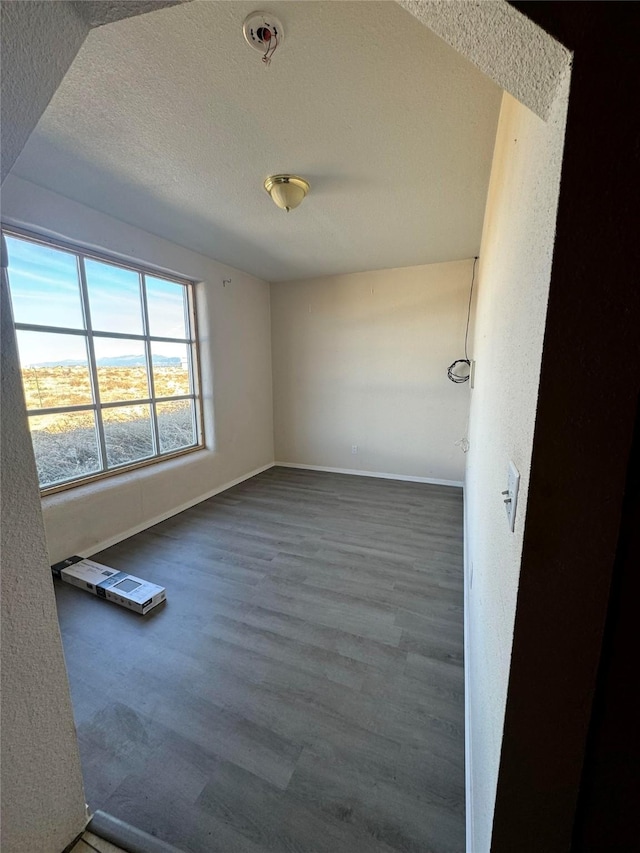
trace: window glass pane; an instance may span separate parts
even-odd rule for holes
[[[108,466],[113,467],[130,463],[141,460],[153,455],[153,445],[150,412],[149,405],[109,408],[102,411]]]
[[[57,483],[82,477],[100,471],[101,466],[93,412],[70,412],[65,414],[35,416],[29,418],[32,439],[40,484],[43,488]]]
[[[16,330],[25,398],[30,415],[29,424],[42,488],[71,483],[104,470],[147,461],[159,455],[197,446],[199,435],[196,422],[197,399],[178,400],[174,398],[195,395],[196,381],[190,369],[198,356],[191,343],[189,286],[119,266],[117,261],[104,261],[86,257],[82,252],[42,244],[23,237],[7,235],[10,289],[15,323],[43,327],[41,331]],[[157,338],[182,340],[186,343],[164,343]],[[105,407],[95,411],[97,393]],[[63,409],[63,413],[43,414],[46,409]],[[150,401],[153,380],[155,399]],[[65,411],[76,406],[81,412]],[[91,333],[86,329],[91,318]]]
[[[85,268],[91,315],[92,330],[97,331],[105,331],[143,335],[139,277],[137,272],[90,259],[85,259]]]
[[[189,363],[188,358],[189,346],[185,344],[177,344],[158,342],[151,342],[152,359],[153,365],[155,397],[184,395],[191,393],[189,378]]]
[[[83,329],[84,323],[81,302],[76,255],[13,237],[6,235],[9,265],[8,272],[15,322]]]
[[[145,274],[148,313],[149,319],[149,332],[151,336],[181,338],[185,339],[189,337],[185,320],[185,308],[186,290],[185,286],[152,277]]]
[[[148,382],[145,349],[144,342],[135,340],[103,338],[95,336],[94,341],[101,403],[140,399],[145,399],[150,396]]]
[[[192,399],[172,402],[164,402],[156,404],[160,445],[160,451],[164,453],[191,446],[196,443],[196,437],[194,431],[193,404]]]
[[[70,335],[24,331],[17,331],[17,337],[27,409],[48,408],[91,404],[93,401],[86,346],[86,338],[81,335]]]

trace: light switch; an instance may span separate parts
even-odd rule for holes
[[[502,493],[510,529],[513,533],[515,522],[515,517],[517,508],[518,492],[519,488],[520,474],[512,461],[509,461],[507,489]]]

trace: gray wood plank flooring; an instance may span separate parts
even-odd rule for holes
[[[462,493],[452,488],[275,467],[95,556],[99,561],[167,586],[168,602],[143,618],[56,581],[58,609],[73,699],[88,802],[191,853],[461,853],[464,849],[464,762]]]

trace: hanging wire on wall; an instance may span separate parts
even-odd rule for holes
[[[471,363],[468,357],[467,347],[473,289],[475,277],[476,264],[479,257],[475,256],[474,259],[468,307],[468,311],[465,334],[464,347],[464,358],[455,360],[449,367],[447,371],[448,378],[457,385],[469,381]],[[462,373],[459,370],[465,371],[465,367],[460,368],[458,365],[466,365],[466,372]]]

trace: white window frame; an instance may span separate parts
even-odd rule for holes
[[[2,234],[74,254],[76,259],[81,303],[85,327],[82,329],[14,322],[14,330],[71,335],[85,338],[87,342],[88,364],[93,402],[89,404],[33,409],[27,409],[27,416],[37,416],[79,412],[94,412],[97,445],[101,467],[100,471],[40,487],[41,496],[45,496],[195,452],[204,449],[204,429],[201,399],[201,383],[195,295],[195,281],[154,269],[150,266],[123,261],[110,255],[54,239],[15,227],[2,225]],[[92,326],[84,259],[96,260],[136,273],[139,281],[142,310],[143,334],[94,331]],[[149,397],[141,399],[101,402],[94,342],[97,337],[143,342],[146,357]],[[108,465],[102,410],[147,404],[150,410],[153,454],[140,460],[115,466]],[[185,307],[185,322],[189,335],[186,339],[150,335],[149,328],[146,283],[146,275],[183,286],[186,294]],[[171,343],[187,345],[190,393],[166,397],[155,395],[151,343]],[[161,451],[156,403],[192,401],[194,444],[187,447],[165,452]],[[12,283],[8,275],[10,293]]]

